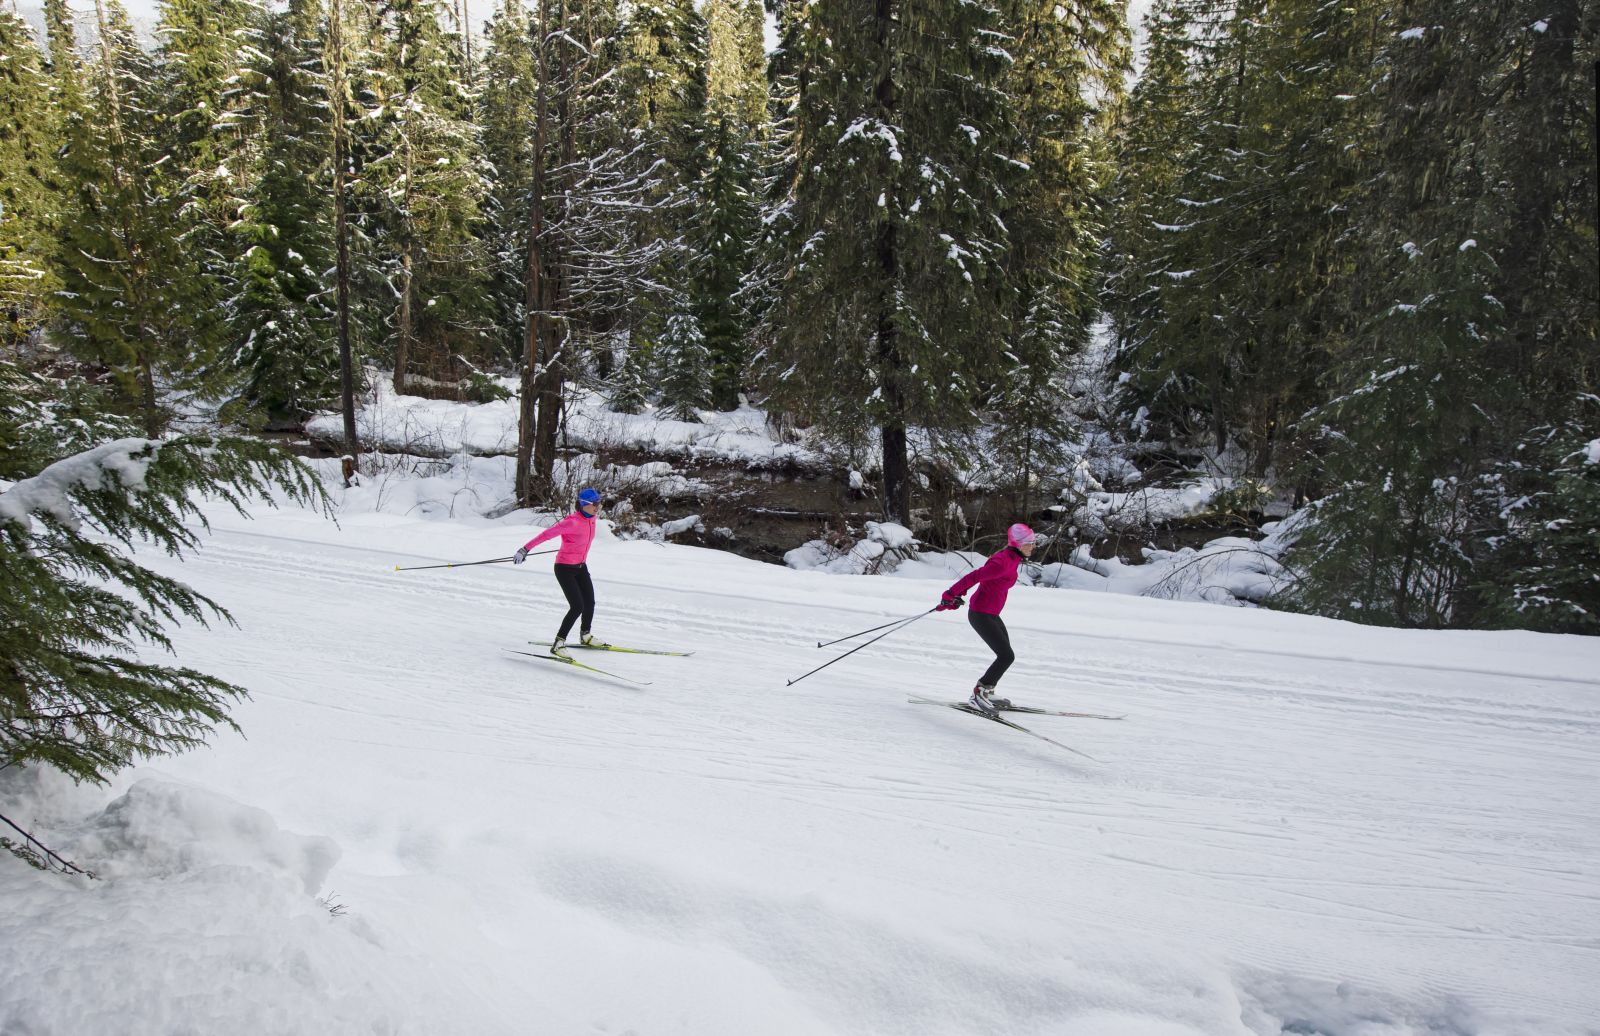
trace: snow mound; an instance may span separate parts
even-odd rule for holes
[[[812,540],[786,553],[784,559],[786,566],[799,570],[813,570],[836,574],[884,574],[894,571],[904,562],[913,558],[917,542],[909,529],[897,523],[868,521],[865,537],[852,543],[847,537]]]
[[[327,838],[302,836],[282,831],[267,813],[204,790],[155,779],[140,780],[93,819],[72,847],[74,856],[103,861],[92,868],[103,878],[177,878],[217,868],[242,868],[257,871],[262,878],[314,897],[341,854],[336,844]]]
[[[284,832],[267,813],[212,792],[159,778],[145,778],[100,810],[78,820],[52,849],[95,874],[97,881],[13,865],[0,866],[0,976],[0,1032],[48,1036],[94,1033],[159,1036],[177,1033],[442,1032],[453,1028],[419,997],[424,969],[385,944],[371,925],[316,898],[341,852],[331,839]],[[7,777],[4,790],[8,802],[46,806],[58,815],[75,797],[39,789],[52,775],[33,770]]]

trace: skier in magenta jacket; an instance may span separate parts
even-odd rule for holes
[[[550,650],[553,655],[566,658],[566,639],[575,621],[581,617],[580,636],[584,646],[598,645],[591,633],[595,604],[594,588],[585,561],[595,536],[597,514],[601,500],[599,492],[592,488],[585,488],[578,494],[578,505],[576,510],[536,536],[514,553],[514,564],[522,564],[531,549],[552,538],[561,537],[561,543],[553,569],[558,582],[570,606]]]
[[[1038,538],[1027,524],[1015,523],[1008,530],[1008,545],[988,558],[983,565],[962,577],[943,594],[937,610],[955,610],[963,604],[963,595],[970,588],[976,586],[968,616],[969,623],[996,655],[995,660],[980,678],[967,704],[989,716],[1010,705],[1009,699],[994,699],[992,692],[999,680],[1015,659],[1006,627],[1000,617],[1010,589],[1015,583],[1020,564],[1032,554]]]

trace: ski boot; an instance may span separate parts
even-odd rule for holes
[[[997,698],[993,696],[993,688],[980,683],[975,686],[967,704],[987,715],[995,715],[1001,710],[1010,708],[1012,702],[1004,698]]]

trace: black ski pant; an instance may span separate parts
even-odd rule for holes
[[[968,622],[995,654],[996,658],[978,681],[985,686],[994,687],[1015,659],[1006,627],[999,616],[968,610]]]
[[[574,623],[581,616],[581,632],[586,633],[591,630],[595,606],[594,590],[586,563],[572,564],[557,563],[553,567],[556,578],[569,604],[569,608],[559,628],[558,637],[566,639]]]

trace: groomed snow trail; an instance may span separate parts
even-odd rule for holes
[[[393,565],[502,556],[526,538],[527,526],[352,517],[337,526],[294,511],[215,519],[215,532],[187,562],[142,557],[228,606],[241,628],[179,633],[181,663],[245,684],[254,696],[234,713],[246,734],[127,775],[175,779],[264,810],[286,831],[330,837],[343,852],[328,879],[373,960],[409,978],[363,1020],[373,1031],[491,1033],[998,1033],[1124,1036],[1301,1032],[1334,1036],[1593,1033],[1600,1010],[1600,641],[1569,637],[1388,631],[1260,611],[1018,587],[1005,613],[1019,657],[1001,691],[1027,705],[1128,714],[1122,723],[1018,715],[1023,724],[1097,757],[1094,763],[958,712],[907,704],[906,695],[963,696],[988,656],[962,615],[935,614],[790,688],[784,682],[853,645],[817,650],[814,643],[929,608],[942,583],[793,572],[710,551],[599,538],[590,559],[599,601],[595,632],[619,644],[696,651],[691,659],[588,653],[579,659],[654,683],[641,689],[506,652],[550,637],[564,607],[548,562],[397,574]]]

